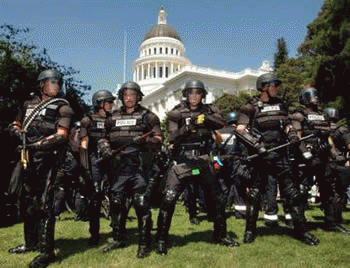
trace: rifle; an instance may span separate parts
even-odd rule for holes
[[[112,153],[111,157],[112,157],[118,154],[126,148],[134,144],[136,142],[132,141],[130,142],[128,142],[121,146],[116,149],[115,149],[111,151]],[[153,133],[153,130],[151,131],[136,137],[142,138],[145,138],[149,136]],[[97,165],[98,164],[103,161],[108,159],[101,157],[96,160]]]
[[[268,153],[284,148],[289,146],[293,144],[295,144],[296,143],[287,142],[287,143],[277,146],[267,150],[266,153]],[[317,135],[314,134],[310,134],[310,135],[303,137],[299,139],[298,143],[305,140],[313,137]],[[247,160],[250,160],[255,158],[261,155],[262,154],[255,154],[253,155],[249,156],[245,159]]]

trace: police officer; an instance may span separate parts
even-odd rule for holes
[[[287,201],[291,206],[291,211],[294,221],[294,231],[297,238],[310,245],[316,245],[320,242],[312,234],[306,231],[306,220],[303,213],[299,190],[296,187],[286,148],[278,151],[267,153],[267,149],[292,141],[298,141],[299,139],[295,131],[288,122],[288,115],[287,110],[279,97],[279,86],[282,82],[272,73],[268,73],[258,77],[257,82],[257,88],[261,93],[260,98],[253,98],[246,104],[241,107],[241,111],[237,123],[237,129],[241,136],[246,138],[246,143],[264,156],[256,158],[252,165],[254,169],[252,173],[252,179],[249,184],[249,191],[247,201],[248,206],[247,211],[246,228],[244,236],[244,243],[251,243],[255,241],[256,237],[256,223],[258,216],[261,194],[268,180],[269,175],[277,178],[280,188],[285,194]],[[258,131],[258,136],[254,136],[254,131]]]
[[[331,147],[331,159],[329,160],[333,162],[332,166],[337,176],[339,189],[340,199],[339,203],[342,203],[342,207],[345,208],[346,206],[347,196],[346,189],[349,184],[349,180],[350,152],[350,131],[346,126],[337,124],[339,120],[339,113],[338,109],[330,107],[325,109],[324,112],[328,118],[331,122],[332,133],[331,134]],[[337,210],[336,213],[337,220],[340,224],[342,221],[342,210]]]
[[[158,253],[162,255],[167,254],[168,235],[172,218],[177,200],[186,185],[193,179],[198,183],[202,184],[209,210],[216,215],[214,221],[214,237],[216,242],[228,246],[239,246],[239,243],[235,241],[226,235],[225,200],[224,194],[220,190],[213,171],[213,163],[210,156],[213,140],[213,131],[224,127],[224,121],[217,108],[212,105],[203,104],[202,100],[205,96],[207,92],[202,82],[198,80],[191,80],[186,83],[183,91],[183,95],[186,99],[171,111],[168,118],[169,148],[172,152],[172,156],[175,162],[168,172],[163,193],[164,195],[158,217]]]
[[[237,140],[235,134],[237,125],[238,112],[230,112],[226,118],[226,125],[228,125],[219,131],[221,135],[223,140],[221,144],[220,157],[223,164],[223,167],[219,173],[220,178],[223,182],[227,189],[227,196],[229,204],[234,204],[235,212],[235,216],[237,219],[241,218],[245,218],[246,214],[246,180],[249,179],[248,176],[249,170],[245,169],[244,164],[240,161],[241,157],[244,157],[245,151],[244,145]],[[241,174],[235,174],[238,168],[246,170],[241,170]],[[246,179],[243,175],[242,172],[246,172]]]
[[[90,229],[89,229],[91,236],[89,240],[89,245],[98,245],[100,237],[99,233],[100,225],[100,210],[102,201],[101,182],[103,177],[107,171],[107,169],[103,169],[96,161],[99,157],[98,146],[98,141],[102,138],[106,136],[105,121],[111,115],[115,98],[110,91],[104,90],[100,90],[93,95],[92,100],[94,111],[86,115],[81,121],[80,139],[81,143],[81,155],[80,153],[81,164],[83,168],[83,176],[88,193],[85,191],[85,197],[88,197],[88,214],[90,225]]]
[[[45,267],[55,260],[54,247],[54,239],[55,217],[53,209],[53,198],[55,190],[52,186],[55,179],[57,168],[64,159],[73,112],[68,102],[64,99],[56,97],[63,94],[61,89],[62,81],[61,75],[53,69],[49,69],[40,73],[38,80],[40,82],[41,96],[25,102],[23,108],[18,115],[13,125],[13,130],[22,136],[23,141],[23,145],[21,149],[22,173],[23,182],[22,193],[20,197],[21,211],[24,223],[24,233],[25,243],[9,250],[10,253],[22,253],[31,251],[40,250],[40,254],[30,263],[29,267]]]
[[[300,94],[300,102],[305,108],[301,111],[297,112],[290,116],[292,120],[293,126],[298,132],[299,137],[314,134],[315,136],[305,141],[304,146],[299,146],[302,152],[308,151],[313,157],[306,162],[307,165],[304,169],[304,175],[307,181],[306,184],[312,186],[312,182],[314,175],[319,186],[325,216],[326,230],[331,231],[345,233],[350,233],[340,222],[342,205],[341,200],[342,193],[341,186],[336,170],[334,167],[334,161],[330,161],[331,158],[346,159],[339,154],[339,150],[334,142],[332,134],[335,129],[332,125],[331,122],[319,108],[319,99],[317,89],[310,87],[302,90]]]
[[[110,187],[111,199],[110,211],[111,219],[112,235],[113,239],[112,243],[104,247],[103,252],[107,252],[111,250],[125,246],[126,242],[126,226],[127,212],[126,201],[128,197],[133,196],[133,204],[138,218],[139,236],[139,245],[137,255],[138,258],[148,257],[151,240],[151,233],[152,223],[149,199],[151,190],[148,187],[150,176],[153,172],[153,161],[161,146],[162,138],[159,118],[153,113],[139,104],[143,96],[139,85],[134,82],[126,82],[121,87],[118,93],[118,96],[122,103],[122,107],[113,112],[112,116],[106,125],[108,138],[100,140],[99,146],[101,153],[105,159],[111,158],[112,166],[112,175],[110,179],[111,189]]]

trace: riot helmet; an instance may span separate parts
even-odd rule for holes
[[[48,69],[43,71],[39,74],[37,81],[41,81],[40,82],[47,79],[55,79],[59,80],[60,84],[62,83],[62,77],[56,70],[52,69]]]
[[[299,100],[300,104],[305,105],[309,105],[312,100],[315,99],[319,99],[318,95],[318,91],[314,88],[310,87],[310,88],[303,89],[300,93]]]
[[[207,93],[207,90],[206,90],[204,85],[202,81],[198,80],[191,80],[185,83],[182,93],[184,98],[185,97],[186,98],[191,89],[199,89],[202,93],[204,98]]]
[[[256,84],[256,86],[257,90],[262,91],[264,87],[268,85],[270,83],[274,82],[277,88],[282,82],[275,74],[271,73],[267,73],[258,77]]]
[[[63,96],[64,95],[62,83],[63,83],[62,77],[60,73],[59,73],[54,69],[49,69],[42,71],[39,75],[37,81],[42,82],[44,82],[49,79],[54,79],[58,80],[59,86],[60,87],[59,91],[57,95],[57,97]]]
[[[227,125],[229,125],[236,124],[237,122],[238,117],[238,113],[236,112],[231,112],[227,115],[226,120]]]
[[[121,87],[118,92],[118,99],[122,101],[123,103],[123,96],[124,90],[128,89],[135,90],[137,92],[138,96],[138,101],[141,101],[144,95],[141,90],[140,86],[135,82],[131,81],[127,82],[125,82]]]
[[[110,91],[106,90],[100,90],[93,95],[92,99],[92,103],[95,110],[96,110],[102,106],[104,102],[108,102],[108,101],[112,102],[116,99],[115,98]]]
[[[324,112],[331,121],[338,121],[339,119],[339,113],[338,109],[331,107],[324,109]]]

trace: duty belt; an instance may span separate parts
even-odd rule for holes
[[[200,141],[202,142],[188,143],[182,143],[180,146],[183,151],[197,150],[201,150],[206,147],[206,142],[204,141]]]

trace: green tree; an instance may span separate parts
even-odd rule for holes
[[[322,102],[335,102],[339,105],[344,105],[340,108],[348,117],[350,114],[350,103],[348,99],[343,97],[347,95],[348,88],[350,87],[350,2],[347,0],[325,0],[321,9],[316,19],[307,26],[307,35],[304,41],[298,49],[303,59],[308,78],[319,91]]]
[[[274,55],[274,70],[276,71],[279,67],[282,64],[286,62],[288,58],[288,54],[287,45],[284,38],[282,37],[277,40],[277,51]]]
[[[239,111],[240,107],[247,102],[249,98],[258,94],[259,94],[259,92],[255,90],[256,91],[252,91],[252,94],[250,94],[246,91],[241,91],[238,95],[226,94],[225,94],[213,102],[213,104],[217,106],[221,112],[224,117],[225,115],[225,118],[228,113],[235,111]]]
[[[40,91],[37,80],[39,73],[45,69],[49,68],[53,68],[57,70],[63,75],[64,87],[67,93],[66,97],[70,102],[75,112],[77,119],[81,118],[82,114],[86,112],[88,107],[82,99],[82,97],[91,87],[75,79],[73,76],[79,72],[70,67],[62,66],[51,60],[45,49],[40,49],[35,46],[28,43],[26,39],[26,35],[30,30],[27,28],[20,29],[8,24],[4,24],[0,26],[0,123],[0,129],[5,128],[9,123],[13,121],[18,109],[27,98],[31,95],[38,95]]]
[[[299,102],[299,96],[300,92],[304,87],[304,85],[308,83],[307,76],[307,72],[305,68],[304,64],[301,58],[290,58],[284,63],[279,66],[276,71],[276,75],[281,79],[282,83],[280,87],[281,89],[281,97],[284,102],[290,111],[294,111],[300,107]]]

